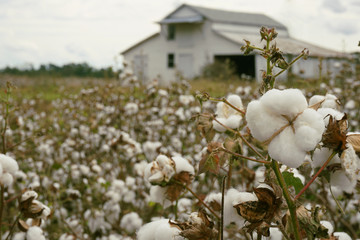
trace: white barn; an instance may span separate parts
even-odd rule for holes
[[[291,38],[286,26],[265,15],[249,13],[226,11],[184,4],[159,21],[160,32],[156,33],[121,52],[125,60],[130,63],[139,80],[143,83],[156,79],[163,85],[175,80],[175,76],[180,72],[185,78],[192,78],[199,75],[204,66],[216,60],[229,59],[235,63],[238,74],[244,74],[259,80],[261,79],[261,70],[266,68],[265,60],[259,54],[254,54],[246,56],[242,55],[240,48],[244,43],[244,38],[254,44],[261,47],[259,31],[261,26],[275,27],[278,34],[276,41],[278,47],[289,57],[297,55],[306,47],[310,52],[309,60],[301,60],[292,67],[292,73],[307,77],[317,77],[319,73],[318,58],[323,56],[323,72],[327,71],[332,65],[337,64],[337,59],[347,57],[348,55]]]

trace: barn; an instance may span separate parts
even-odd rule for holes
[[[261,76],[261,71],[266,65],[265,60],[258,54],[245,55],[241,54],[240,47],[244,45],[244,39],[249,40],[253,45],[261,46],[259,31],[261,26],[275,27],[278,34],[276,41],[277,45],[289,60],[297,55],[306,47],[310,52],[309,60],[301,60],[292,67],[292,73],[307,77],[317,77],[319,73],[319,58],[323,58],[323,72],[339,64],[339,59],[348,57],[348,55],[340,52],[328,49],[295,39],[290,36],[287,27],[283,24],[263,14],[259,14],[227,11],[196,6],[184,3],[157,23],[160,27],[160,31],[137,43],[120,53],[128,63],[130,63],[135,74],[142,83],[146,83],[155,79],[165,85],[174,80],[179,73],[186,78],[190,79],[200,75],[204,66],[217,60],[222,61],[229,59],[236,67],[237,74],[260,80]]]

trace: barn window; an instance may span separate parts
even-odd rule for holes
[[[175,60],[174,55],[173,53],[169,53],[167,58],[167,62],[168,68],[174,68],[175,64]]]
[[[175,25],[173,24],[169,24],[167,25],[168,31],[167,39],[170,40],[175,40]]]

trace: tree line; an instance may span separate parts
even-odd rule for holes
[[[38,68],[31,67],[27,69],[20,69],[16,67],[7,67],[0,69],[0,73],[4,74],[20,76],[37,77],[43,76],[50,77],[83,77],[106,78],[115,78],[118,76],[118,72],[114,71],[113,67],[102,68],[98,69],[93,67],[86,63],[71,63],[60,66],[50,63],[48,64],[43,64]]]

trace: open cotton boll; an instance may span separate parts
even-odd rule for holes
[[[330,108],[320,108],[316,111],[321,115],[324,120],[325,124],[325,126],[327,126],[329,122],[329,115],[333,116],[336,120],[341,120],[343,118],[344,114],[334,109]]]
[[[43,234],[43,230],[39,227],[35,226],[31,226],[26,233],[26,239],[29,240],[45,240],[45,238]]]
[[[13,176],[9,173],[5,172],[7,173],[3,173],[0,177],[0,183],[4,185],[5,186],[10,186],[13,182]]]
[[[315,95],[310,98],[309,103],[310,106],[314,105],[320,102],[322,102],[321,104],[321,108],[328,108],[337,109],[339,106],[338,99],[335,95],[331,94],[326,94],[325,96],[319,95]]]
[[[137,234],[137,240],[163,240],[176,239],[178,240],[185,239],[179,236],[180,230],[176,227],[171,227],[169,223],[169,219],[162,219],[146,224],[140,228]]]
[[[289,116],[291,118],[295,117],[299,113],[306,109],[308,105],[305,97],[302,92],[298,89],[288,89],[284,90],[272,89],[264,94],[260,99],[261,103],[268,109],[276,114]]]
[[[294,124],[296,140],[296,144],[300,147],[305,151],[313,150],[317,143],[319,143],[322,137],[322,133],[324,132],[325,128],[324,122],[321,115],[312,109],[305,109],[296,119]]]
[[[233,222],[239,227],[243,227],[244,223],[245,223],[245,219],[238,214],[236,209],[233,207],[236,205],[244,202],[251,201],[257,201],[258,199],[255,194],[247,192],[241,192],[235,189],[229,189],[226,194],[224,198],[224,224],[227,225]]]
[[[341,164],[343,169],[350,180],[355,181],[360,180],[360,160],[355,151],[352,145],[348,143],[347,145],[346,143],[346,148],[341,155]]]
[[[349,179],[345,173],[345,171],[339,170],[340,171],[335,171],[330,177],[330,184],[331,186],[335,186],[342,190],[342,191],[346,192],[350,194],[354,191],[357,183],[358,182],[350,179]]]
[[[246,114],[246,118],[247,124],[254,138],[258,139],[260,141],[265,141],[269,139],[277,130],[288,123],[284,117],[277,115],[266,109],[263,105],[258,99],[249,103],[247,109]]]
[[[312,159],[313,160],[311,163],[313,168],[321,167],[330,156],[332,154],[332,150],[331,150],[328,148],[323,147],[320,149],[315,149]],[[330,165],[336,163],[340,163],[340,159],[338,155],[336,154],[332,159],[328,165]]]
[[[335,232],[332,234],[336,237],[337,237],[338,240],[352,240],[352,239],[347,233],[343,232]]]
[[[328,234],[331,235],[333,233],[334,229],[333,225],[328,221],[323,220],[319,222],[321,223],[320,224],[326,228],[328,229]]]
[[[223,102],[219,102],[217,105],[217,109],[215,113],[217,117],[216,118],[217,122],[213,119],[213,125],[214,129],[220,132],[224,132],[227,130],[221,125],[222,124],[226,126],[232,129],[235,129],[239,127],[241,123],[242,117],[241,113],[235,109]],[[237,108],[241,110],[244,108],[240,97],[236,95],[230,95],[227,97],[227,101],[232,105]],[[221,123],[220,125],[217,121]]]
[[[180,173],[184,171],[184,172],[188,172],[192,175],[196,174],[195,173],[194,167],[190,164],[188,160],[180,156],[174,156],[172,158],[175,163],[176,173]]]
[[[274,159],[292,168],[296,168],[300,166],[305,160],[306,152],[299,148],[299,147],[296,143],[295,136],[291,127],[287,127],[277,136],[273,139],[269,145],[268,150],[270,156]]]
[[[120,223],[120,227],[124,229],[129,233],[133,233],[134,232],[141,227],[143,221],[142,220],[136,212],[132,212],[123,216]]]
[[[0,154],[0,163],[4,172],[7,172],[13,175],[17,171],[19,170],[19,167],[17,162],[12,157],[2,154]]]

